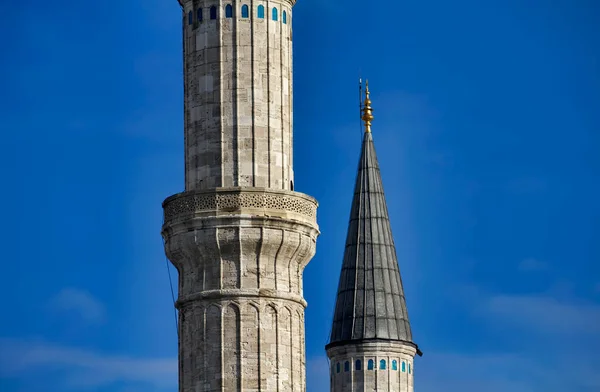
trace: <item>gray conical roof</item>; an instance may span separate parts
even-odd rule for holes
[[[365,132],[362,144],[362,150],[356,180],[342,269],[339,284],[332,328],[329,345],[338,344],[351,341],[371,339],[398,340],[412,343],[412,335],[388,212],[378,163],[371,132]]]

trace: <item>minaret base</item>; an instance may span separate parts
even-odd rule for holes
[[[327,347],[327,354],[330,361],[330,392],[414,392],[414,357],[417,352],[416,346],[410,342],[378,340],[373,339],[329,345]]]

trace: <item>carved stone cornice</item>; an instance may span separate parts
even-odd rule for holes
[[[164,227],[196,218],[212,216],[241,215],[239,214],[265,216],[301,221],[306,224],[316,227],[316,212],[318,204],[315,199],[302,193],[264,188],[217,188],[212,190],[183,192],[169,197],[163,202],[164,216]]]

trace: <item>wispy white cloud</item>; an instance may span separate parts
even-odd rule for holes
[[[501,391],[522,392],[536,392],[542,390],[549,392],[566,390],[577,391],[592,391],[600,385],[600,377],[589,372],[590,368],[585,360],[570,356],[569,366],[565,366],[564,361],[557,356],[555,360],[547,361],[516,353],[486,353],[482,354],[432,353],[421,359],[415,364],[415,371],[418,375],[416,382],[421,392],[432,392],[440,390],[474,392],[482,391],[491,392]]]
[[[493,317],[496,322],[506,323],[539,333],[566,334],[570,335],[577,334],[600,334],[600,306],[596,304],[587,302],[572,302],[562,301],[549,296],[520,296],[498,295],[489,298],[482,303],[478,311],[486,313],[488,317]]]
[[[91,350],[69,347],[47,343],[42,341],[32,341],[8,339],[0,339],[0,376],[5,377],[27,377],[32,373],[43,375],[45,370],[61,374],[64,385],[77,390],[88,388],[92,389],[97,387],[121,383],[143,384],[155,388],[169,388],[175,391],[177,384],[177,358],[136,358],[99,353]]]
[[[549,392],[565,390],[581,392],[600,391],[600,357],[596,354],[600,348],[600,304],[575,297],[575,292],[554,289],[543,293],[514,295],[490,293],[480,287],[467,285],[455,290],[461,303],[482,321],[492,340],[495,333],[505,343],[510,336],[515,337],[515,345],[503,346],[508,352],[459,351],[447,353],[435,353],[434,347],[416,362],[417,382],[419,391],[426,392],[443,390],[480,391],[492,392],[509,390],[513,392],[537,391],[542,390]]]
[[[589,299],[578,298],[574,292],[572,283],[565,281],[557,281],[545,292],[530,294],[492,294],[478,286],[472,285],[460,285],[453,288],[454,297],[473,314],[488,321],[490,325],[517,328],[528,336],[540,337],[542,333],[546,337],[559,338],[591,336],[600,336],[600,304]]]
[[[306,363],[307,391],[314,392],[330,392],[329,370],[329,366],[327,357],[323,356],[321,357],[317,357],[309,358]]]
[[[420,375],[415,382],[421,392],[430,392],[444,390],[472,392],[479,391],[494,392],[498,391],[525,392],[533,391],[532,384],[536,366],[515,354],[498,353],[476,354],[444,353],[430,353],[415,364],[415,374]],[[522,369],[528,369],[526,381],[518,375],[522,373]]]
[[[557,392],[566,390],[582,392],[595,391],[600,387],[600,376],[593,372],[595,363],[590,363],[588,358],[579,358],[570,355],[569,366],[565,366],[564,360],[558,358],[554,361],[545,361],[514,352],[459,353],[430,352],[415,360],[415,386],[421,392],[457,391],[470,392],[537,392],[541,390],[549,392]],[[328,367],[326,357],[310,359],[307,363],[308,390],[312,392],[324,392],[329,390]]]
[[[525,258],[519,263],[518,268],[519,270],[524,272],[543,271],[548,269],[548,264],[538,259],[534,258]]]
[[[65,288],[49,300],[48,306],[51,311],[60,313],[67,312],[71,312],[76,314],[87,322],[94,323],[104,322],[106,315],[106,311],[104,305],[94,297],[90,293],[86,291],[74,288]]]

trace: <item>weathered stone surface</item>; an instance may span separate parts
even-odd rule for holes
[[[285,0],[223,3],[205,0],[183,1],[185,132],[186,156],[185,160],[186,190],[196,190],[237,186],[263,187],[288,190],[293,188],[292,135],[292,32],[291,22],[293,2]],[[233,6],[233,18],[224,17],[227,3]],[[241,9],[244,4],[249,6],[249,18],[242,18]],[[213,5],[217,7],[217,19],[210,20],[210,9]],[[264,18],[258,18],[257,11],[259,6],[264,6]],[[198,9],[202,9],[202,21],[197,21]],[[277,21],[273,20],[273,9],[277,9]],[[187,20],[192,12],[192,24]],[[283,12],[287,14],[283,24]]]
[[[208,191],[188,192],[170,197],[164,202],[165,220],[162,233],[165,241],[166,254],[179,272],[179,294],[178,301],[180,333],[180,391],[305,391],[304,309],[306,304],[303,298],[302,278],[303,270],[314,254],[318,230],[316,222],[316,200],[297,192],[247,188],[219,189]]]
[[[254,211],[260,214],[266,213],[270,216],[275,216],[304,221],[311,221],[316,223],[317,202],[312,197],[295,192],[276,190],[265,188],[241,188],[218,188],[206,191],[184,192],[167,198],[163,204],[164,212],[164,221],[169,224],[199,216],[228,215],[233,212]]]
[[[304,378],[304,357],[300,355],[304,350],[304,306],[290,301],[256,297],[238,299],[194,301],[180,308],[180,344],[181,372],[180,391],[303,391],[305,383]]]
[[[259,391],[302,392],[306,390],[305,373],[303,270],[314,254],[318,229],[316,221],[317,202],[310,197],[293,191],[292,132],[292,53],[291,10],[294,0],[216,2],[207,0],[179,0],[183,13],[185,192],[170,197],[163,203],[165,252],[179,272],[178,298],[176,306],[179,310],[179,392],[220,391]],[[249,18],[242,18],[242,5],[249,5]],[[264,7],[264,18],[258,18],[258,7]],[[227,5],[233,6],[231,18],[226,15]],[[211,18],[211,7],[216,7],[216,19]]]

